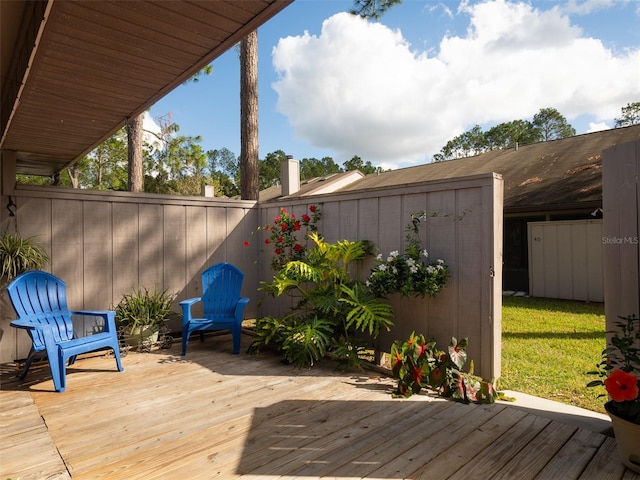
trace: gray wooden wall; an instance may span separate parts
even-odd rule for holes
[[[379,337],[380,349],[388,351],[393,340],[404,340],[414,331],[436,339],[439,347],[445,351],[452,336],[470,338],[469,358],[474,360],[476,372],[487,378],[499,377],[501,364],[502,240],[503,183],[501,176],[489,174],[435,182],[430,182],[364,192],[324,195],[292,201],[285,204],[261,205],[261,225],[271,224],[282,206],[300,217],[312,203],[321,206],[322,216],[319,228],[324,237],[331,242],[343,239],[372,241],[384,256],[395,250],[404,251],[406,231],[412,213],[420,211],[436,212],[421,229],[421,238],[432,259],[443,258],[450,268],[451,277],[445,290],[435,298],[404,298],[397,296],[391,299],[395,312],[395,328]],[[266,299],[262,305],[259,315],[283,315],[288,305]],[[266,278],[271,272],[268,255],[262,255],[260,265],[262,277]],[[374,263],[372,258],[359,273],[364,280]]]
[[[618,317],[633,314],[640,317],[640,188],[639,184],[640,168],[640,140],[619,145],[603,151],[603,231],[602,236],[605,307],[607,330],[613,329]]]
[[[433,259],[442,258],[449,266],[452,275],[446,289],[435,299],[393,298],[396,327],[380,336],[380,349],[387,351],[394,340],[406,338],[413,331],[435,338],[444,350],[451,337],[470,337],[469,358],[474,360],[477,373],[489,378],[500,375],[502,228],[502,178],[489,174],[357,193],[327,194],[280,203],[269,203],[258,206],[253,202],[113,192],[95,192],[23,186],[15,190],[13,197],[18,206],[18,226],[22,236],[35,236],[52,256],[47,269],[67,282],[70,308],[104,309],[116,304],[123,294],[140,285],[175,291],[179,300],[200,295],[200,271],[212,264],[226,260],[237,265],[245,272],[244,294],[251,298],[245,317],[285,313],[289,304],[268,299],[258,308],[260,279],[270,280],[273,273],[269,264],[271,252],[264,248],[258,226],[271,223],[283,205],[299,217],[307,211],[310,204],[321,205],[320,231],[328,241],[368,239],[384,254],[404,248],[407,225],[413,213],[418,211],[437,212],[421,230],[424,244]],[[8,326],[13,312],[3,313],[0,362],[25,357],[29,346],[26,335]],[[12,228],[4,208],[9,198],[4,196],[0,216],[2,231]],[[372,258],[357,274],[364,278],[373,266]],[[180,331],[177,318],[171,325],[174,331]]]

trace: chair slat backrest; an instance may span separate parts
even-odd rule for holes
[[[48,324],[52,326],[53,335],[56,342],[65,341],[73,339],[73,327],[66,297],[66,285],[64,281],[46,272],[40,271],[31,271],[23,274],[13,280],[7,289],[11,302],[20,320],[28,321],[33,323]],[[32,335],[34,351],[44,350],[44,340],[37,332]]]
[[[202,297],[204,313],[205,318],[212,318],[216,316],[222,316],[233,315],[237,303],[240,296],[244,275],[241,270],[229,263],[219,263],[202,272],[202,282],[203,292]]]

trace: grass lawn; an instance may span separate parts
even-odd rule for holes
[[[604,307],[603,303],[589,303],[551,299],[516,297],[503,297],[502,330],[502,375],[498,383],[498,389],[512,390],[566,403],[599,412],[604,413],[604,399],[596,396],[604,392],[603,388],[586,388],[586,384],[598,377],[585,373],[595,369],[606,343]]]

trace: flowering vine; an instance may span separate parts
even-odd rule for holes
[[[310,233],[318,231],[317,224],[321,217],[320,207],[311,204],[308,208],[309,213],[305,213],[299,218],[285,208],[281,208],[278,215],[274,218],[274,222],[258,228],[258,230],[263,230],[269,233],[268,237],[264,239],[264,244],[273,248],[274,255],[271,261],[272,270],[277,271],[290,261],[302,259],[307,251],[306,241]],[[245,240],[244,247],[249,246],[250,242]]]
[[[429,254],[422,244],[419,237],[419,224],[427,219],[426,211],[412,214],[412,221],[407,227],[407,243],[404,255],[397,251],[393,251],[385,258],[381,253],[376,256],[376,265],[372,270],[366,284],[373,293],[379,296],[385,296],[398,292],[405,296],[435,296],[445,287],[449,276],[449,270],[444,260],[438,259],[433,262],[429,262]]]

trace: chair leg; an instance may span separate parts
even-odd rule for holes
[[[241,341],[241,324],[239,325],[233,325],[232,330],[233,354],[239,354]]]

